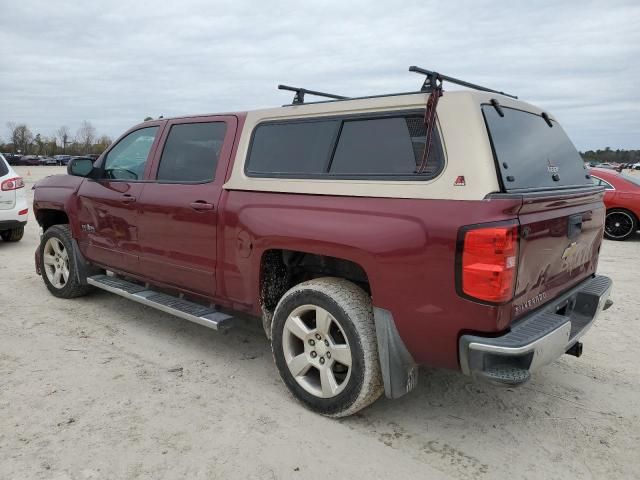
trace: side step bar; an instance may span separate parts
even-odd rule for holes
[[[86,278],[89,284],[99,288],[162,311],[216,330],[228,329],[232,326],[233,317],[219,311],[212,307],[208,307],[167,294],[152,290],[145,286],[108,275],[97,275]]]

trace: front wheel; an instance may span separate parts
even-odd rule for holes
[[[625,240],[635,234],[638,229],[638,222],[635,216],[631,212],[620,209],[612,209],[607,212],[605,222],[605,230],[604,234],[606,238],[613,240]]]
[[[40,270],[46,286],[53,295],[60,298],[75,298],[86,294],[92,290],[91,286],[80,283],[76,274],[76,268],[71,233],[68,225],[55,225],[46,230],[41,240],[40,249]]]
[[[301,283],[286,292],[276,307],[272,324],[272,349],[276,365],[284,382],[296,398],[313,411],[332,417],[343,417],[353,414],[372,403],[380,396],[383,390],[371,301],[369,297],[361,288],[344,279],[325,277]]]

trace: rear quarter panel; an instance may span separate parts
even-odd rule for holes
[[[418,363],[439,367],[458,368],[457,341],[462,330],[495,332],[506,329],[510,321],[510,307],[496,307],[479,304],[458,296],[455,287],[455,262],[457,233],[461,225],[512,219],[521,203],[513,200],[463,201],[409,199],[389,199],[236,191],[226,191],[221,208],[222,239],[220,293],[232,302],[234,307],[260,315],[259,284],[261,258],[265,251],[271,249],[288,249],[343,258],[359,264],[368,275],[374,305],[391,311],[401,336]],[[240,245],[248,243],[252,246],[249,254]]]

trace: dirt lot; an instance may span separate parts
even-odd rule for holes
[[[613,306],[585,337],[585,352],[580,359],[567,356],[537,373],[528,385],[517,389],[500,389],[473,383],[455,372],[423,370],[418,390],[398,401],[381,400],[355,417],[337,421],[311,414],[292,399],[277,375],[267,342],[259,329],[237,329],[223,335],[103,292],[69,302],[51,297],[33,268],[33,254],[38,242],[38,227],[31,217],[24,240],[17,244],[0,244],[0,479],[243,478],[505,478],[640,478],[640,374],[637,345],[640,334],[640,235],[628,242],[604,242],[599,271],[614,278]],[[17,167],[28,183],[64,169],[53,167]]]

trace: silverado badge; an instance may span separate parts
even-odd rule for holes
[[[577,248],[577,242],[571,242],[565,249],[562,255],[562,260],[566,260],[570,258],[573,255]]]

